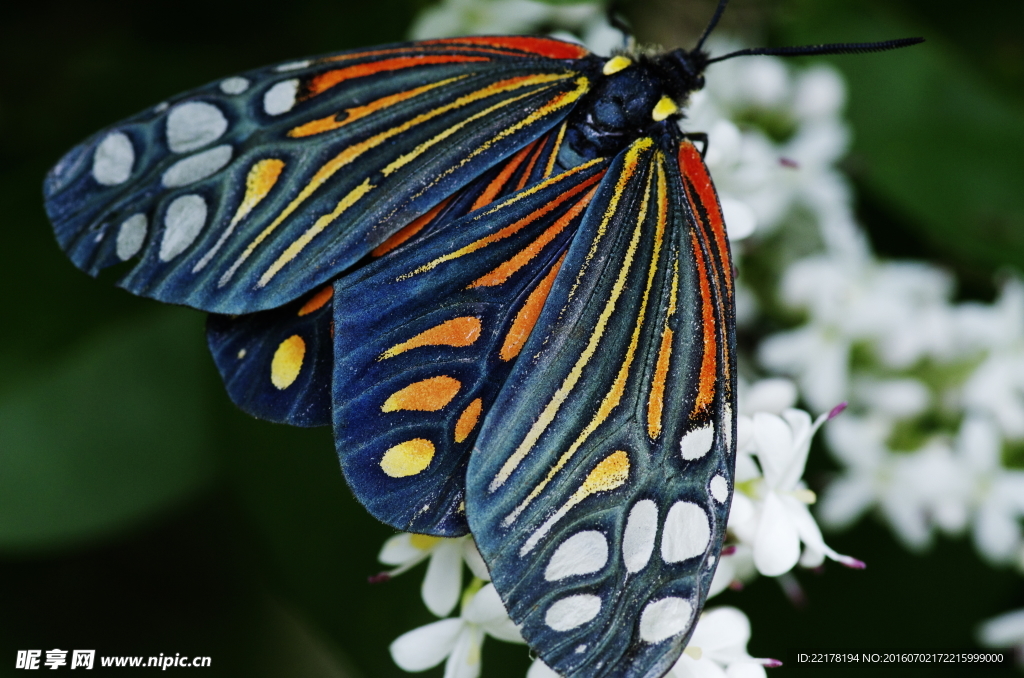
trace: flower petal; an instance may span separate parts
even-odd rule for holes
[[[460,632],[466,623],[458,618],[443,620],[414,629],[398,637],[390,646],[390,653],[395,663],[404,670],[411,672],[423,671],[439,664],[453,649]]]
[[[481,653],[484,636],[483,630],[479,626],[472,624],[467,624],[461,631],[456,640],[455,645],[445,665],[444,678],[477,678],[481,671]]]
[[[444,617],[452,612],[459,600],[462,580],[462,546],[459,541],[446,539],[434,547],[421,589],[422,598],[428,609],[437,616]]]
[[[792,431],[782,418],[776,415],[761,412],[754,415],[754,436],[757,446],[757,455],[764,474],[765,479],[771,489],[791,489],[780,486],[780,482],[794,455]]]
[[[408,533],[401,533],[390,538],[385,542],[378,557],[379,562],[388,565],[400,565],[425,558],[430,553],[412,545],[411,541],[412,535]]]
[[[482,624],[508,617],[506,610],[493,584],[487,584],[480,589],[467,604],[462,614],[463,618],[473,623]]]
[[[780,498],[802,542],[814,551],[825,554],[830,558],[850,567],[863,568],[865,564],[854,558],[838,553],[826,545],[819,529],[806,505],[791,496],[782,496]]]
[[[791,570],[798,560],[800,553],[800,541],[797,530],[779,496],[771,491],[765,500],[754,544],[754,562],[759,572],[767,576],[777,576]]]
[[[528,671],[526,678],[560,678],[559,674],[558,674],[544,663],[539,657],[533,661]]]

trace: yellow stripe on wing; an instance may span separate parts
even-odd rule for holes
[[[238,269],[269,236],[315,192],[340,170],[353,162],[367,152],[378,147],[388,140],[444,114],[488,97],[526,87],[548,84],[570,78],[573,74],[540,74],[531,76],[521,76],[500,81],[461,97],[452,102],[416,116],[408,121],[377,134],[363,141],[347,147],[318,169],[311,179],[277,217],[255,237],[219,281],[219,287],[227,284]]]
[[[515,521],[518,517],[566,465],[601,424],[605,422],[622,400],[639,343],[640,336],[646,317],[646,312],[651,291],[658,268],[668,217],[667,190],[667,179],[664,164],[664,157],[659,151],[656,156],[657,194],[657,216],[653,240],[653,247],[644,290],[632,335],[620,368],[611,387],[605,395],[592,419],[550,470],[545,478],[533,488],[529,494],[503,522],[506,526]],[[618,283],[625,281],[647,215],[653,175],[649,175],[634,234]]]
[[[506,461],[490,484],[489,491],[493,492],[503,485],[536,444],[540,437],[552,422],[580,379],[584,368],[594,356],[619,298],[625,289],[627,279],[640,238],[640,220],[638,222],[624,256],[621,269],[584,350],[560,386],[531,427],[523,441]],[[598,239],[607,229],[608,225],[618,210],[621,195],[636,172],[642,157],[654,145],[650,139],[641,139],[634,143],[626,153],[624,165],[611,200],[598,229]],[[593,246],[588,254],[588,259],[594,255],[595,251]],[[646,208],[646,197],[645,193],[644,211]]]

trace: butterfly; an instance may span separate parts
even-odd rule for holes
[[[472,533],[513,622],[544,661],[563,676],[660,676],[673,665],[693,630],[721,552],[733,488],[736,362],[733,271],[725,222],[702,154],[707,138],[679,128],[688,95],[704,86],[703,69],[718,60],[752,54],[821,54],[893,49],[918,40],[741,51],[712,59],[701,47],[726,6],[723,0],[695,49],[655,53],[627,51],[607,59],[560,39],[520,36],[448,38],[346,51],[250,71],[189,91],[100,132],[63,156],[44,181],[46,207],[60,245],[76,266],[91,274],[118,266],[120,286],[135,294],[208,311],[208,346],[233,401],[255,417],[302,426],[332,425],[341,465],[351,490],[374,516],[401,530],[450,537]]]

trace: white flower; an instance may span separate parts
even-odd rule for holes
[[[743,612],[733,607],[720,607],[705,611],[701,616],[687,647],[665,678],[765,678],[764,665],[773,666],[781,665],[776,660],[753,658],[747,652],[746,647],[751,635],[749,621]]]
[[[765,412],[776,414],[795,406],[798,396],[796,385],[790,379],[780,378],[769,378],[760,380],[749,385],[741,377],[738,381],[738,409],[740,414],[752,415],[757,412]]]
[[[462,586],[462,564],[464,560],[476,577],[483,580],[489,580],[487,569],[471,537],[448,539],[417,534],[403,533],[389,538],[385,543],[378,558],[384,564],[397,566],[394,570],[378,575],[371,580],[380,581],[401,574],[429,557],[427,572],[421,588],[422,597],[429,610],[437,616],[444,617],[451,613],[458,602]]]
[[[785,272],[781,287],[781,298],[787,305],[808,311],[809,322],[800,328],[768,337],[760,346],[759,356],[763,364],[772,370],[794,376],[811,406],[824,409],[830,403],[849,397],[849,357],[853,343],[867,342],[882,366],[903,370],[928,357],[947,362],[958,355],[955,327],[957,321],[947,301],[952,288],[951,278],[937,268],[917,263],[881,263],[843,259],[831,256],[819,256],[798,261]]]
[[[475,678],[480,675],[482,643],[486,634],[508,642],[524,643],[522,636],[510,619],[493,585],[488,583],[474,593],[472,587],[465,593],[460,617],[445,619],[417,628],[398,637],[390,646],[391,655],[396,664],[405,671],[413,672],[424,671],[437,665],[447,658],[444,678]]]
[[[962,424],[958,441],[958,454],[963,466],[962,474],[970,485],[974,513],[972,522],[974,542],[980,553],[993,564],[1009,563],[1016,558],[1022,547],[1021,520],[1024,516],[1024,471],[1004,469],[1000,462],[1002,441],[995,426],[986,418],[973,416],[967,418]]]
[[[1018,658],[1024,658],[1024,608],[1001,615],[986,621],[981,625],[978,631],[978,637],[981,644],[990,647],[998,648],[1017,647]]]
[[[549,667],[538,657],[532,662],[527,674],[527,678],[559,678],[559,674]]]
[[[600,6],[594,3],[563,4],[558,5],[532,0],[445,0],[441,4],[427,9],[419,14],[408,35],[415,40],[463,35],[500,34],[518,34],[529,33],[540,26],[557,26],[572,30],[582,30],[599,20],[602,14]]]
[[[750,431],[740,433],[739,438],[744,444],[752,446],[764,475],[762,480],[748,481],[734,497],[729,529],[742,541],[752,545],[754,563],[758,571],[767,576],[778,576],[792,569],[799,561],[806,566],[817,566],[827,556],[849,567],[862,568],[864,564],[851,557],[839,554],[826,545],[816,524],[807,507],[816,498],[801,480],[813,434],[830,415],[822,415],[812,424],[810,416],[802,410],[788,409],[780,416],[759,412],[752,418],[740,417],[739,426]],[[804,545],[804,553],[801,559],[801,541]]]
[[[753,560],[753,550],[748,544],[738,543],[738,544],[726,546],[721,553],[713,579],[708,591],[708,599],[729,588],[740,588],[745,583],[756,577],[757,573]],[[745,502],[749,505],[749,499]],[[749,510],[753,511],[752,505]]]

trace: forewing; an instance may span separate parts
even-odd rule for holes
[[[589,87],[584,48],[551,39],[494,37],[439,40],[342,53],[250,72],[202,87],[111,127],[69,152],[51,171],[45,183],[46,205],[59,242],[77,266],[91,273],[126,260],[133,262],[119,283],[133,293],[220,313],[245,313],[283,305],[335,277],[404,226],[492,166],[559,124]]]
[[[734,461],[733,318],[729,253],[713,188],[691,143],[668,138],[637,140],[615,160],[583,219],[535,329],[484,422],[467,474],[467,510],[471,529],[496,586],[524,637],[550,667],[563,676],[660,676],[671,667],[687,641],[704,602],[722,544],[731,497]]]
[[[465,534],[465,468],[482,420],[519,356],[542,308],[574,232],[597,188],[607,163],[595,160],[539,183],[445,225],[410,248],[403,248],[339,280],[334,287],[335,346],[333,391],[335,440],[345,476],[358,499],[379,519],[401,530],[445,536]]]
[[[208,344],[229,395],[234,403],[246,412],[261,419],[300,426],[323,426],[331,423],[331,383],[333,367],[334,316],[331,297],[334,287],[329,283],[279,308],[242,315],[211,315],[207,324]],[[395,255],[394,250],[416,246],[418,242],[443,226],[514,192],[544,179],[551,173],[563,135],[563,125],[521,149],[401,229],[370,252],[368,260]]]

